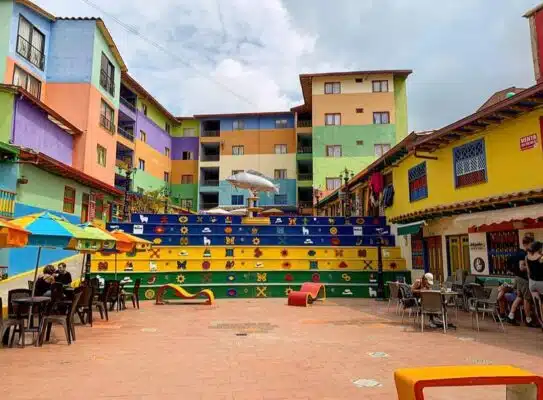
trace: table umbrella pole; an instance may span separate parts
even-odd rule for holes
[[[40,259],[42,247],[40,245],[38,248],[37,258],[35,268],[33,283],[33,285],[31,293],[31,297],[34,297],[35,295],[36,284],[37,278],[38,269],[40,264]],[[28,325],[30,328],[30,326],[32,319],[32,315],[33,307],[31,304],[29,311]]]
[[[81,269],[80,280],[80,284],[83,281],[84,273],[86,262],[87,253],[83,253],[82,264]]]
[[[114,261],[115,267],[115,272],[114,279],[117,280],[117,254],[115,251],[114,257],[115,263]]]

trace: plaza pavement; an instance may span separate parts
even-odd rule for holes
[[[396,399],[393,373],[396,368],[439,365],[512,364],[543,375],[543,334],[540,329],[507,326],[505,335],[488,317],[481,325],[482,331],[478,334],[471,329],[469,315],[461,312],[458,330],[444,334],[439,330],[418,331],[409,320],[403,326],[393,310],[387,312],[386,303],[368,299],[330,299],[307,308],[287,307],[285,299],[218,300],[214,306],[196,305],[158,305],[143,301],[141,309],[110,313],[110,322],[97,321],[93,327],[77,326],[77,342],[68,347],[64,340],[62,327],[53,328],[53,343],[41,347],[0,349],[0,398],[5,399],[170,399],[184,400],[201,399],[257,400],[262,399]],[[429,393],[429,399],[505,399],[502,388],[469,390],[437,389]]]

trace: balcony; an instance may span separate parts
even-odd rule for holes
[[[313,179],[313,174],[311,173],[298,173],[298,180],[301,181],[312,181]]]
[[[118,128],[117,126],[117,133],[121,136],[132,142],[134,142],[134,134],[131,132],[124,129],[119,126]]]
[[[136,112],[136,105],[132,103],[132,102],[128,100],[123,97],[120,97],[120,103],[127,107],[127,108],[133,112]]]
[[[203,202],[205,203],[200,203],[200,209],[203,210],[207,210],[212,209],[218,207],[218,202]]]
[[[202,132],[201,136],[204,137],[220,137],[220,130],[208,130],[204,129]]]
[[[0,216],[6,218],[13,218],[14,214],[15,202],[16,193],[4,190],[0,190]]]
[[[202,186],[211,186],[218,187],[219,185],[219,180],[211,179],[203,179],[201,182]]]
[[[310,201],[299,201],[298,204],[298,208],[305,209],[309,208],[313,208],[313,203]]]
[[[115,86],[114,78],[113,76],[109,76],[107,72],[101,69],[100,74],[100,84],[107,92],[113,96],[114,96],[114,92]]]
[[[112,133],[115,133],[116,129],[115,128],[115,124],[110,120],[105,117],[107,116],[101,115],[100,118],[100,125]]]
[[[200,161],[205,162],[215,162],[220,161],[220,155],[204,155],[202,154],[200,158]]]
[[[297,127],[300,128],[311,128],[312,126],[312,121],[310,120],[298,120],[297,123]]]
[[[312,146],[298,146],[298,154],[312,154]]]
[[[18,35],[16,49],[17,53],[41,70],[44,70],[44,66],[45,58],[44,53],[39,49],[34,46],[24,38],[20,35]]]

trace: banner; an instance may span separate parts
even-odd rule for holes
[[[470,256],[471,274],[478,275],[489,275],[489,265],[486,233],[469,233],[469,248]]]

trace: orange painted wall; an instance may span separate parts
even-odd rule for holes
[[[312,99],[313,104],[312,108],[313,120],[313,126],[325,126],[325,113],[341,113],[341,125],[364,125],[373,124],[373,112],[390,112],[390,124],[395,123],[395,113],[394,92],[387,92],[385,93],[362,93],[350,94],[320,95],[314,95]],[[356,108],[363,108],[363,113],[356,112]]]
[[[49,83],[45,102],[64,116],[78,127],[84,131],[83,135],[78,136],[74,142],[73,165],[77,168],[88,174],[109,184],[114,185],[114,178],[116,151],[116,135],[100,125],[100,110],[102,97],[99,91],[88,83]],[[99,165],[97,161],[97,147],[98,143],[107,150],[106,167]],[[117,109],[113,120],[117,121]],[[104,99],[112,108],[113,105]]]
[[[232,155],[232,146],[244,145],[244,155],[255,154],[275,154],[275,144],[287,144],[287,153],[296,153],[296,135],[294,129],[279,129],[275,130],[251,130],[231,131],[221,132],[220,138],[216,138],[216,141],[222,142],[221,150],[221,154],[226,155]]]
[[[193,175],[193,183],[196,183],[198,178],[198,160],[171,160],[171,184],[181,184],[182,175]]]
[[[142,159],[145,160],[145,172],[161,180],[164,180],[164,172],[171,172],[171,160],[163,154],[157,151],[147,144],[136,138],[135,145],[135,167],[138,168],[138,159]]]
[[[4,77],[3,83],[8,84],[13,84],[13,78],[15,66],[16,62],[10,57],[6,57],[6,69]],[[47,86],[45,82],[41,80],[41,78],[32,73],[26,68],[22,64],[17,64],[17,66],[25,71],[41,82],[41,100],[43,101],[45,97],[46,90]]]

